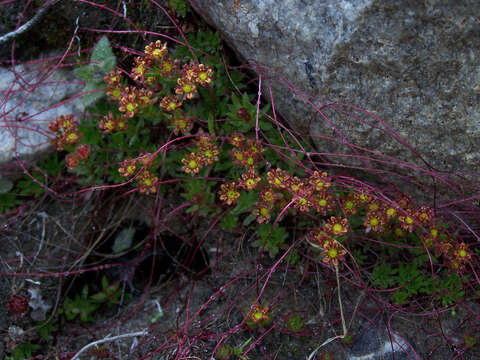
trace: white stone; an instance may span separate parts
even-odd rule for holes
[[[49,151],[53,151],[48,135],[48,125],[50,121],[63,114],[70,114],[79,115],[85,110],[79,97],[68,102],[68,99],[81,92],[83,86],[82,82],[75,78],[71,70],[62,68],[52,71],[52,67],[44,63],[32,66],[18,65],[14,69],[0,68],[0,92],[2,99],[0,106],[0,165],[8,164],[16,159],[23,160],[34,160]]]

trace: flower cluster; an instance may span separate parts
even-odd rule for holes
[[[55,133],[55,137],[52,141],[58,151],[63,150],[66,146],[71,145],[75,145],[81,137],[81,133],[80,135],[77,122],[72,115],[61,115],[49,124],[49,130]]]
[[[301,212],[308,212],[313,205],[312,197],[313,193],[312,189],[305,180],[295,176],[289,178],[286,182],[286,188],[289,192],[292,198],[297,199],[294,203],[294,208],[299,210]]]
[[[179,114],[175,116],[172,116],[170,120],[171,128],[173,128],[173,132],[175,135],[179,135],[180,133],[184,135],[190,134],[191,129],[192,130],[194,123],[193,118],[186,115],[182,113]]]
[[[246,169],[246,170],[241,176],[241,178],[238,186],[248,191],[250,190],[254,190],[257,186],[261,180],[261,179],[257,174],[254,168],[252,168],[254,167]]]
[[[7,307],[9,311],[15,315],[15,317],[18,317],[24,314],[28,309],[28,301],[24,298],[18,295],[14,295],[12,296],[11,296],[7,303]]]
[[[253,328],[256,327],[264,327],[268,325],[271,321],[270,309],[267,305],[265,307],[258,303],[254,303],[248,310],[248,314],[246,322],[248,326]]]
[[[219,160],[219,152],[218,148],[214,142],[214,138],[201,132],[200,132],[195,142],[196,147],[196,151],[188,153],[182,160],[182,165],[183,163],[182,171],[193,176],[199,173],[202,168],[207,165],[211,165],[215,162]]]
[[[168,112],[171,112],[182,106],[182,102],[179,97],[180,96],[164,96],[160,102],[159,106]]]
[[[229,205],[235,204],[240,196],[240,192],[238,190],[235,182],[228,182],[230,183],[222,184],[220,187],[220,191],[218,192],[220,200],[226,204]]]
[[[275,189],[282,189],[286,188],[290,175],[286,172],[278,168],[273,171],[268,171],[267,174],[267,180],[270,185]]]
[[[326,224],[325,223],[326,232],[331,235],[342,236],[346,233],[347,233],[349,228],[348,226],[348,222],[346,218],[341,219],[337,219],[337,218],[332,216],[328,220]]]
[[[197,154],[202,160],[202,165],[211,165],[215,162],[219,160],[219,152],[218,148],[214,142],[214,137],[202,133],[201,132],[194,142],[196,145],[198,150]]]
[[[342,234],[348,230],[346,223],[346,219],[338,220],[336,218],[332,217],[324,227],[320,227],[316,229],[309,234],[308,240],[311,245],[322,250],[322,261],[325,263],[330,263],[337,267],[340,261],[343,261],[346,253],[339,241],[334,237],[337,235]]]
[[[182,171],[193,176],[199,173],[199,172],[203,166],[203,160],[200,156],[193,152],[190,152],[192,153],[186,155],[181,161],[184,166],[182,167]]]
[[[464,272],[466,264],[471,261],[473,255],[467,244],[463,242],[459,243],[455,240],[453,236],[448,234],[447,233],[436,228],[432,228],[429,232],[428,236],[424,236],[423,240],[426,246],[434,248],[434,253],[436,257],[443,256],[444,262],[450,269],[459,273]]]
[[[126,86],[121,93],[119,100],[119,111],[125,113],[126,116],[130,118],[134,117],[135,113],[140,105],[140,100],[137,95],[137,88],[132,86]]]
[[[145,61],[149,63],[149,64],[156,63],[161,63],[164,58],[167,54],[167,44],[165,43],[162,44],[161,41],[157,40],[156,42],[148,44],[145,48]]]
[[[140,86],[124,86],[121,72],[117,70],[106,75],[104,79],[107,85],[107,95],[114,101],[118,102],[120,112],[124,113],[126,117],[133,118],[143,106],[155,103],[157,99],[154,95],[160,95],[160,101],[159,106],[167,112],[172,112],[182,106],[183,101],[193,99],[197,93],[197,86],[206,87],[211,83],[213,72],[211,68],[203,64],[196,64],[191,62],[179,69],[177,61],[169,58],[167,44],[157,41],[146,45],[144,55],[135,57],[133,67],[130,73],[131,78]],[[165,88],[160,82],[162,77],[173,77],[177,76],[175,87],[171,89]]]
[[[332,210],[334,205],[331,189],[332,181],[326,172],[322,172],[314,171],[310,177],[306,178],[301,178],[290,175],[284,171],[278,168],[274,170],[267,172],[267,182],[275,189],[285,192],[285,196],[295,200],[293,207],[299,211],[307,214],[312,208],[318,215],[326,216],[328,212]]]
[[[125,117],[126,116],[130,118],[134,117],[136,113],[139,109],[143,108],[148,105],[155,103],[157,99],[153,97],[153,92],[149,90],[145,89],[140,89],[140,90],[133,86],[128,86],[123,89],[118,100],[119,104],[119,111],[125,113]]]
[[[77,147],[74,152],[67,155],[66,158],[66,162],[67,166],[69,169],[73,169],[77,167],[80,163],[80,161],[85,160],[89,157],[90,153],[90,147],[86,144],[82,144],[78,146]]]
[[[264,151],[262,144],[252,139],[246,139],[246,141],[242,141],[237,135],[237,141],[240,143],[238,147],[234,148],[232,152],[232,155],[234,162],[232,163],[242,165],[247,171],[250,169],[258,166],[258,162],[261,156]]]
[[[99,121],[98,125],[101,130],[103,130],[103,134],[120,131],[125,131],[128,127],[128,119],[124,116],[113,116],[111,112],[107,115],[103,116],[102,120]]]
[[[130,178],[136,174],[138,168],[138,172],[136,180],[136,185],[140,193],[151,194],[156,193],[158,181],[158,177],[154,176],[152,173],[153,162],[153,158],[151,154],[147,153],[142,155],[137,158],[131,159],[127,159],[121,162],[118,169],[118,173],[123,177]]]
[[[211,83],[212,77],[212,69],[208,67],[203,64],[196,64],[192,62],[185,64],[181,72],[181,77],[177,79],[177,85],[175,88],[175,93],[183,99],[191,99],[196,96],[197,92],[197,85],[204,87]]]
[[[108,97],[112,99],[113,101],[117,101],[120,99],[123,87],[122,82],[123,76],[120,70],[116,70],[111,72],[104,77],[104,80],[107,85],[106,93]]]

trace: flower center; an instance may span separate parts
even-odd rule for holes
[[[379,224],[379,220],[377,218],[374,218],[370,219],[370,225],[375,227],[376,226]]]
[[[237,194],[234,190],[229,190],[227,193],[227,197],[230,199],[235,199]]]
[[[156,57],[161,57],[163,55],[162,50],[158,49],[155,49],[152,53],[153,56]]]
[[[264,208],[261,208],[260,211],[260,215],[264,217],[268,215],[269,213],[268,209]]]
[[[183,91],[186,93],[188,93],[192,92],[192,86],[189,84],[187,84],[183,86]]]
[[[197,162],[194,160],[190,160],[190,162],[188,164],[189,168],[194,169],[196,169],[198,166]]]
[[[262,318],[263,317],[263,313],[261,312],[254,312],[253,317],[256,321],[260,321]]]
[[[342,225],[338,224],[335,224],[333,227],[333,231],[336,233],[340,233],[344,230],[343,229]]]
[[[317,179],[316,184],[317,189],[319,189],[323,188],[325,184],[324,183],[323,181],[319,180],[318,181]]]
[[[128,112],[132,112],[134,109],[134,105],[132,103],[128,103],[130,104],[127,104],[126,108]]]
[[[332,259],[336,258],[338,254],[338,251],[335,249],[333,248],[328,250],[328,256]]]
[[[379,206],[377,203],[371,203],[369,206],[369,210],[371,211],[375,211],[378,210]]]
[[[172,67],[171,63],[167,62],[165,62],[162,67],[163,71],[168,73],[168,72],[172,71]]]
[[[183,120],[179,120],[177,123],[178,128],[183,129],[187,128],[186,127],[186,122]]]
[[[199,78],[201,81],[205,81],[207,78],[208,77],[206,73],[205,72],[201,72],[198,77],[199,77]]]
[[[467,252],[463,249],[461,250],[460,250],[458,254],[459,254],[459,256],[463,258],[467,256]]]
[[[409,225],[413,224],[413,220],[412,218],[407,216],[405,219],[405,222]]]
[[[266,193],[265,193],[264,197],[265,201],[270,202],[272,202],[274,199],[274,197],[272,193],[268,192]]]
[[[327,201],[324,199],[322,199],[318,201],[319,206],[324,207],[327,205]]]

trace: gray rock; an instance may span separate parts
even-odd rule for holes
[[[54,150],[47,136],[49,122],[59,116],[65,114],[82,114],[83,106],[80,98],[60,103],[81,92],[83,85],[69,70],[59,69],[51,73],[51,68],[43,67],[28,67],[24,65],[17,65],[14,73],[12,69],[0,68],[0,92],[3,96],[0,111],[0,165],[8,165],[16,159],[23,160],[35,160]],[[5,166],[1,172],[7,172],[9,167]]]
[[[382,324],[365,322],[358,332],[360,335],[353,345],[346,359],[349,360],[405,360],[414,359],[419,360],[420,358],[413,349],[411,345],[407,343],[407,341],[392,331],[388,331],[386,327]]]
[[[349,143],[429,169],[416,153],[420,154],[435,171],[471,174],[477,192],[480,174],[480,21],[476,15],[480,13],[480,1],[435,0],[420,2],[413,0],[382,1],[368,0],[239,0],[190,0],[191,5],[219,30],[227,41],[244,59],[264,65],[262,69],[264,85],[269,78],[272,87],[276,108],[295,128],[304,133],[333,137],[334,141],[316,137],[315,141],[319,150],[325,153],[366,155],[385,161],[384,157],[350,147]],[[332,123],[327,122],[311,105],[279,81],[280,75],[291,81],[292,85],[313,97],[313,103],[319,108],[332,102],[351,104],[373,112],[387,123],[397,135],[392,136],[388,125],[344,106],[328,106],[321,109]],[[381,169],[386,167],[374,161],[347,162],[345,157],[329,156],[329,162],[346,163]],[[415,175],[419,179],[428,181],[428,175],[404,168],[400,172],[407,176]],[[397,136],[406,140],[417,152],[404,145]],[[359,117],[343,114],[345,110]],[[397,179],[400,184],[407,179]]]

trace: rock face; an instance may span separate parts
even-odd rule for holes
[[[345,145],[351,144],[397,158],[433,171],[472,174],[478,182],[480,171],[480,20],[480,1],[435,0],[418,2],[414,0],[381,1],[367,0],[305,0],[301,1],[287,0],[190,0],[191,5],[219,30],[224,37],[243,58],[267,66],[262,68],[264,84],[270,75],[276,109],[297,129],[305,133],[331,137],[338,141],[325,140],[317,137],[315,141],[322,152],[369,155],[373,154]],[[281,74],[297,88],[312,96],[314,104],[320,108],[328,102],[351,104],[372,112],[386,123],[344,106],[327,106],[322,108],[330,123],[300,96],[277,80]],[[330,156],[330,162],[344,162],[340,157]],[[371,161],[361,166],[381,167],[376,163]],[[425,165],[418,154],[432,167]],[[372,155],[377,158],[384,159],[381,155]]]
[[[75,78],[71,71],[59,69],[50,73],[51,68],[35,66],[30,68],[24,65],[15,66],[15,72],[10,69],[0,68],[0,92],[2,99],[0,110],[0,165],[5,168],[0,170],[0,174],[9,175],[9,169],[7,165],[16,159],[25,160],[35,160],[53,149],[47,136],[49,122],[59,116],[66,114],[81,114],[84,108],[80,97],[69,101],[65,100],[81,92],[83,85],[79,80]]]
[[[348,355],[347,360],[396,360],[421,359],[411,345],[403,338],[394,332],[387,329],[385,325],[377,322],[372,324],[365,322],[358,331],[360,335],[352,345]]]

